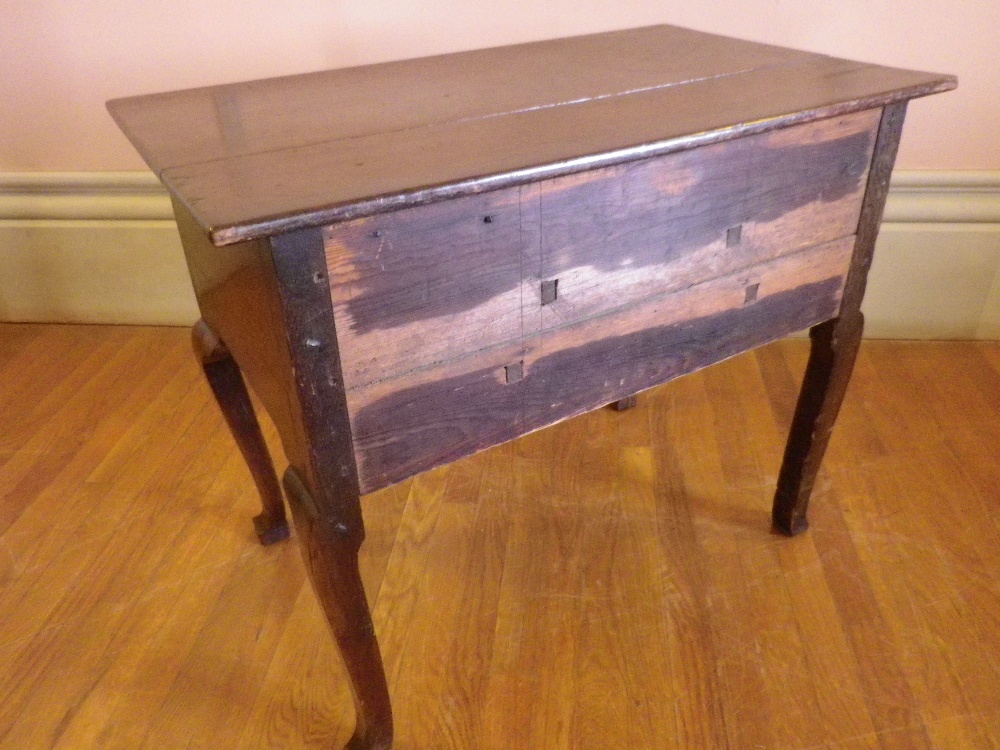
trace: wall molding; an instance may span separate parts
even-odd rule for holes
[[[43,221],[74,220],[173,220],[172,207],[167,191],[151,171],[123,171],[119,172],[16,172],[0,173],[0,220]]]
[[[0,173],[0,320],[188,325],[198,316],[168,195],[152,172]],[[868,336],[899,338],[1000,338],[1000,171],[903,171],[894,173],[865,305]]]
[[[168,194],[154,174],[148,171],[124,171],[120,172],[0,172],[0,220],[172,220],[173,214]],[[892,178],[885,220],[892,222],[940,223],[1000,223],[1000,171],[897,171]]]
[[[906,223],[1000,223],[1000,171],[898,171],[892,177],[884,221]]]

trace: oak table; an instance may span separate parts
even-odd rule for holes
[[[288,536],[281,489],[245,387],[244,375],[273,419],[290,464],[283,481],[311,580],[344,658],[357,708],[352,748],[390,748],[391,710],[381,658],[356,561],[364,535],[359,497],[417,473],[608,403],[625,408],[645,389],[799,330],[811,328],[811,352],[777,486],[773,524],[788,535],[805,530],[808,498],[851,372],[863,326],[860,306],[908,99],[954,88],[954,77],[881,67],[666,26],[659,26],[117,100],[108,109],[169,190],[203,319],[194,329],[195,350],[264,500],[256,531],[265,544]]]

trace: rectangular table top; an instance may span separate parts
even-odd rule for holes
[[[186,206],[217,246],[259,237],[656,155],[952,89],[957,84],[953,76],[903,70],[755,43],[664,25],[115,100],[107,107],[130,140],[176,198]]]

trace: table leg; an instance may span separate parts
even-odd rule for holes
[[[262,544],[268,545],[289,537],[289,532],[281,490],[276,473],[239,368],[224,344],[204,321],[200,321],[193,327],[192,338],[193,347],[220,408],[250,470],[262,500],[263,510],[254,520],[255,529]]]
[[[347,750],[389,750],[393,740],[393,722],[384,668],[358,566],[358,552],[365,536],[357,470],[329,281],[323,229],[311,228],[271,238],[272,256],[282,303],[301,429],[284,440],[290,464],[284,482],[309,576],[341,653],[354,698],[357,722]]]
[[[359,526],[352,527],[321,514],[314,499],[314,493],[307,488],[294,468],[288,468],[284,481],[305,563],[316,594],[324,610],[346,667],[356,709],[356,722],[353,736],[347,746],[347,750],[390,750],[393,739],[393,729],[391,707],[383,664],[358,566],[358,553],[364,534]]]
[[[611,407],[620,412],[633,408],[637,405],[637,395],[631,395],[610,404]]]
[[[772,516],[775,529],[789,535],[795,535],[808,529],[807,508],[815,480],[850,379],[863,331],[864,319],[860,311],[816,325],[810,330],[811,350],[777,484]]]

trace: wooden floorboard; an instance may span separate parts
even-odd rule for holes
[[[360,562],[386,661],[400,749],[631,748],[831,750],[1000,748],[1000,344],[865,342],[813,499],[810,532],[791,540],[769,532],[770,503],[808,342],[788,339],[647,392],[630,411],[598,410],[363,498],[368,534]],[[260,548],[250,521],[258,508],[251,481],[189,351],[187,332],[179,329],[4,324],[0,326],[0,749],[93,748],[329,748],[343,746],[352,731],[351,702],[340,664],[293,542]],[[265,435],[284,466],[272,424],[265,421]]]

